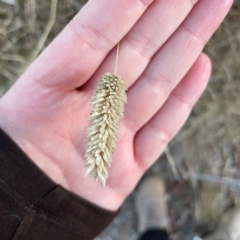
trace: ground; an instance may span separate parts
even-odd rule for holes
[[[239,26],[240,18],[240,1],[236,1],[227,17],[223,23],[204,50],[212,58],[213,70],[210,82],[204,94],[194,109],[187,123],[158,160],[145,175],[143,179],[149,175],[160,175],[166,183],[167,189],[169,212],[175,235],[174,240],[190,240],[193,236],[197,235],[202,237],[216,227],[222,214],[239,203],[240,199],[240,147],[240,99],[239,94],[240,86],[239,82],[240,76],[240,30]],[[2,94],[10,87],[27,67],[61,30],[83,5],[85,1],[75,0],[18,0],[0,0],[0,90]],[[137,239],[137,221],[133,203],[135,195],[134,191],[125,202],[118,217],[112,223],[96,240],[125,240]],[[46,26],[46,19],[50,20]]]

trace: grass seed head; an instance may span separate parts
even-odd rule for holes
[[[112,161],[111,157],[115,149],[119,130],[120,120],[124,115],[124,104],[127,102],[126,89],[123,79],[116,75],[109,73],[104,74],[106,75],[101,76],[98,80],[97,86],[94,92],[91,101],[92,109],[90,116],[91,125],[88,127],[87,132],[86,160],[85,163],[86,171],[86,175],[91,175],[94,180],[100,181],[102,185],[105,185],[108,177],[108,172],[107,170],[110,166]]]

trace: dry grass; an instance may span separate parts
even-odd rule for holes
[[[194,109],[189,119],[174,141],[170,145],[171,156],[175,161],[177,169],[182,177],[182,181],[191,182],[194,205],[191,210],[190,217],[193,225],[192,229],[201,233],[209,232],[218,223],[219,217],[232,206],[239,203],[240,199],[240,163],[240,97],[239,93],[240,89],[240,30],[239,26],[240,18],[240,7],[234,6],[228,16],[205,48],[205,52],[211,57],[213,68],[211,79],[206,91]],[[182,201],[186,201],[183,196]]]
[[[49,1],[45,0],[42,1],[38,0],[0,0],[0,80],[1,78],[0,87],[1,93],[5,92],[23,72],[27,67],[37,56],[45,46],[49,44],[53,39],[63,28],[82,6],[85,1],[69,0],[53,0]]]
[[[189,216],[185,222],[177,223],[175,229],[184,229],[184,225],[190,222],[192,232],[199,232],[203,234],[212,228],[224,211],[240,201],[239,181],[240,173],[240,98],[239,94],[240,90],[240,30],[239,26],[240,18],[240,9],[235,6],[204,50],[211,57],[213,65],[213,71],[210,83],[205,93],[195,108],[190,118],[176,138],[170,145],[167,156],[171,164],[169,168],[174,170],[174,175],[168,172],[165,178],[171,183],[180,178],[178,185],[178,192],[170,189],[170,205],[173,210],[187,203],[184,209],[188,209]],[[14,82],[44,47],[47,46],[83,5],[84,1],[74,0],[59,0],[56,8],[57,0],[0,0],[0,92],[4,93]],[[160,173],[155,165],[153,171]],[[181,194],[179,188],[184,189],[185,193]],[[174,215],[182,217],[181,212]],[[177,221],[176,217],[172,218]]]

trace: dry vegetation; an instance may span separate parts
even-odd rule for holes
[[[0,76],[1,82],[0,84],[2,92],[11,86],[33,60],[34,60],[44,47],[48,45],[53,39],[63,28],[83,5],[85,1],[78,0],[42,0],[44,1],[36,0],[0,0]]]
[[[167,183],[169,191],[169,200],[170,212],[175,231],[181,231],[184,239],[197,233],[203,235],[212,229],[216,225],[221,214],[240,201],[240,110],[239,82],[240,76],[240,8],[235,6],[204,50],[211,57],[213,65],[213,71],[210,83],[205,93],[195,108],[190,118],[176,138],[170,145],[168,150],[154,166],[150,170],[148,174],[154,173],[163,175]],[[84,1],[76,0],[0,0],[0,91],[2,95],[13,83],[45,46],[49,44],[52,40],[83,5]],[[163,168],[167,170],[167,174],[163,174]]]

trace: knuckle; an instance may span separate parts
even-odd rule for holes
[[[175,86],[174,82],[167,77],[162,75],[157,72],[153,72],[149,73],[145,73],[145,74],[143,77],[144,80],[155,90],[156,94],[163,94],[167,96],[169,95],[172,90]]]
[[[76,35],[80,40],[83,43],[87,45],[91,48],[97,51],[104,52],[108,51],[109,47],[114,45],[112,41],[108,38],[99,30],[89,26],[85,26],[85,25],[79,22],[75,19],[73,19],[69,24],[69,26],[71,29]]]
[[[156,50],[157,48],[158,50],[158,46],[157,46],[149,39],[148,38],[132,32],[132,33],[127,35],[125,39],[138,54],[142,57],[147,58],[145,59],[150,59],[154,54]]]
[[[198,31],[190,27],[189,27],[185,24],[182,25],[183,30],[189,34],[189,35],[195,39],[200,43],[202,47],[206,44],[206,41],[201,35]]]
[[[153,123],[151,124],[149,124],[149,126],[154,134],[156,135],[160,142],[164,144],[165,145],[167,145],[172,139],[174,135],[170,132],[166,132],[168,131],[162,129],[160,126]]]
[[[191,99],[179,94],[173,93],[172,92],[172,97],[176,99],[174,100],[176,100],[181,103],[181,104],[189,109],[190,112],[193,107],[193,104],[191,100]]]

